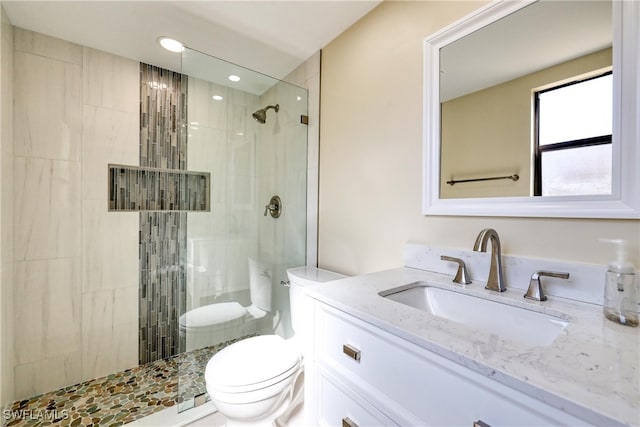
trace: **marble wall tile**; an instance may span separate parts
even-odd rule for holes
[[[188,98],[189,105],[188,112],[190,125],[195,126],[205,126],[220,129],[227,129],[227,106],[229,102],[228,98],[236,91],[225,87],[199,79],[189,77],[188,81],[189,99]],[[214,95],[222,96],[223,100],[213,100]]]
[[[286,268],[303,265],[307,262],[306,255],[306,239],[307,209],[306,205],[307,145],[308,127],[300,123],[300,114],[307,114],[307,92],[301,88],[281,82],[275,85],[260,98],[263,105],[278,103],[281,107],[279,113],[258,128],[257,180],[258,184],[258,201],[267,200],[274,194],[278,194],[283,202],[283,213],[277,221],[269,217],[259,219],[258,253],[261,260],[270,264],[273,284],[278,284],[282,280],[286,280]],[[288,293],[278,286],[274,286],[272,300],[272,312],[279,312],[281,316],[277,331],[287,336],[290,332],[290,325],[288,305]],[[305,70],[301,70],[298,74],[303,75]]]
[[[24,364],[20,364],[15,367],[15,395],[16,399],[26,399],[40,394],[47,391],[56,390],[83,381],[81,365],[81,352],[78,350],[62,355],[45,359],[40,361]]]
[[[82,157],[82,199],[101,200],[105,201],[108,197],[107,167],[109,163],[129,165],[137,165],[139,161],[139,113],[127,112],[88,105],[83,106]]]
[[[204,171],[211,173],[211,191],[210,195],[212,204],[227,201],[226,183],[228,178],[226,178],[228,165],[227,158],[227,133],[222,130],[200,125],[198,130],[189,130],[187,163],[190,170]]]
[[[84,104],[112,109],[126,112],[139,113],[140,75],[139,62],[83,46],[83,96]]]
[[[309,123],[307,130],[307,203],[306,209],[307,213],[306,230],[307,250],[306,265],[317,265],[317,226],[318,196],[318,176],[319,132],[320,82],[320,72],[321,52],[317,52],[290,74],[283,79],[308,90],[308,109]]]
[[[2,131],[3,135],[0,140],[1,147],[0,152],[0,234],[0,252],[2,256],[0,260],[2,264],[13,262],[13,254],[14,250],[13,243],[14,230],[13,213],[13,185],[14,179],[13,174],[14,168],[12,152],[7,146],[12,147],[12,142],[11,138],[12,133],[6,130],[12,126],[6,126],[3,118],[2,123]],[[6,110],[3,105],[2,111],[3,115]],[[3,96],[1,102],[6,102]],[[9,136],[5,136],[8,132]]]
[[[14,320],[16,327],[15,357],[17,365],[39,361],[75,352],[80,351],[81,291],[80,279],[81,269],[79,257],[58,259],[18,262],[15,267],[15,297]]]
[[[223,240],[226,232],[226,205],[223,203],[212,204],[210,212],[188,212],[188,227],[187,234],[189,238],[214,238]]]
[[[14,30],[4,10],[0,4],[0,20],[1,24],[0,43],[0,193],[0,406],[14,400],[14,323],[13,316],[14,298],[13,285],[14,281],[13,250],[13,100],[13,46]]]
[[[219,296],[226,291],[226,248],[227,244],[223,238],[213,236],[211,237],[192,237],[187,239],[187,310],[201,306],[203,298]],[[194,218],[190,216],[188,229],[191,229],[191,224]]]
[[[231,292],[243,290],[249,288],[249,268],[248,261],[250,257],[256,257],[258,245],[255,236],[244,238],[235,238],[227,240],[227,252],[226,256],[227,264],[226,285],[225,292]]]
[[[14,187],[15,251],[14,256],[16,261],[50,258],[71,257],[80,256],[80,166],[78,162],[71,162],[33,158],[15,157],[14,162]]]
[[[227,99],[230,104],[246,106],[250,108],[252,113],[258,109],[263,107],[257,104],[259,97],[248,92],[237,90],[229,90],[228,94]]]
[[[251,124],[255,128],[252,117],[251,116],[255,110],[251,109],[250,106],[231,104],[228,110],[228,129],[230,138],[244,135],[248,132]],[[269,110],[269,112],[273,112],[275,110]],[[248,123],[248,119],[252,121]]]
[[[14,97],[14,148],[16,156],[30,156],[50,159],[79,160],[82,121],[82,71],[81,66],[17,51],[14,57]]]
[[[50,58],[79,65],[82,65],[82,46],[42,34],[17,27],[15,27],[14,45],[16,51],[20,51]]]
[[[138,361],[138,291],[137,287],[85,292],[82,298],[82,375],[84,379],[96,378],[111,373],[136,366]]]
[[[82,210],[82,220],[83,288],[83,292],[122,288],[137,288],[139,277],[138,243],[139,219],[137,214],[116,214],[107,211],[105,200],[84,200]]]

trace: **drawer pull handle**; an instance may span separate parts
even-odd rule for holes
[[[486,423],[481,420],[478,420],[473,422],[473,427],[491,427],[490,425]]]
[[[349,357],[359,362],[361,357],[361,351],[356,348],[347,344],[343,345],[343,353],[347,355]]]
[[[348,417],[346,417],[342,419],[342,427],[358,427],[358,424],[357,424],[352,420]]]

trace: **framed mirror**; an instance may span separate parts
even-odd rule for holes
[[[527,1],[495,1],[427,38],[424,43],[424,106],[423,213],[429,215],[503,216],[591,218],[640,218],[640,106],[640,90],[638,62],[640,46],[640,3],[625,1]],[[553,100],[563,93],[585,92],[597,110],[590,113],[582,107],[585,99],[570,107]],[[564,112],[572,112],[578,118],[572,129]],[[609,116],[608,123],[599,126],[588,114],[599,118]],[[607,89],[597,95],[588,88],[599,86]],[[586,173],[580,168],[597,165]]]

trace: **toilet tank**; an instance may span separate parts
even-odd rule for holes
[[[311,286],[316,286],[328,282],[344,278],[348,276],[314,267],[299,267],[286,270],[290,284],[289,291],[291,326],[294,332],[300,332],[303,327],[302,322],[305,312],[307,312],[305,297],[305,288]]]
[[[271,276],[271,272],[268,265],[265,263],[249,257],[249,270],[250,292],[251,304],[263,310],[269,312],[272,310],[272,304],[271,297],[272,291]]]

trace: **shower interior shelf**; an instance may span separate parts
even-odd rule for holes
[[[175,169],[168,169],[108,164],[108,189],[109,211],[131,212],[148,211],[175,212],[197,212],[210,211],[210,173],[206,172],[187,171]]]

